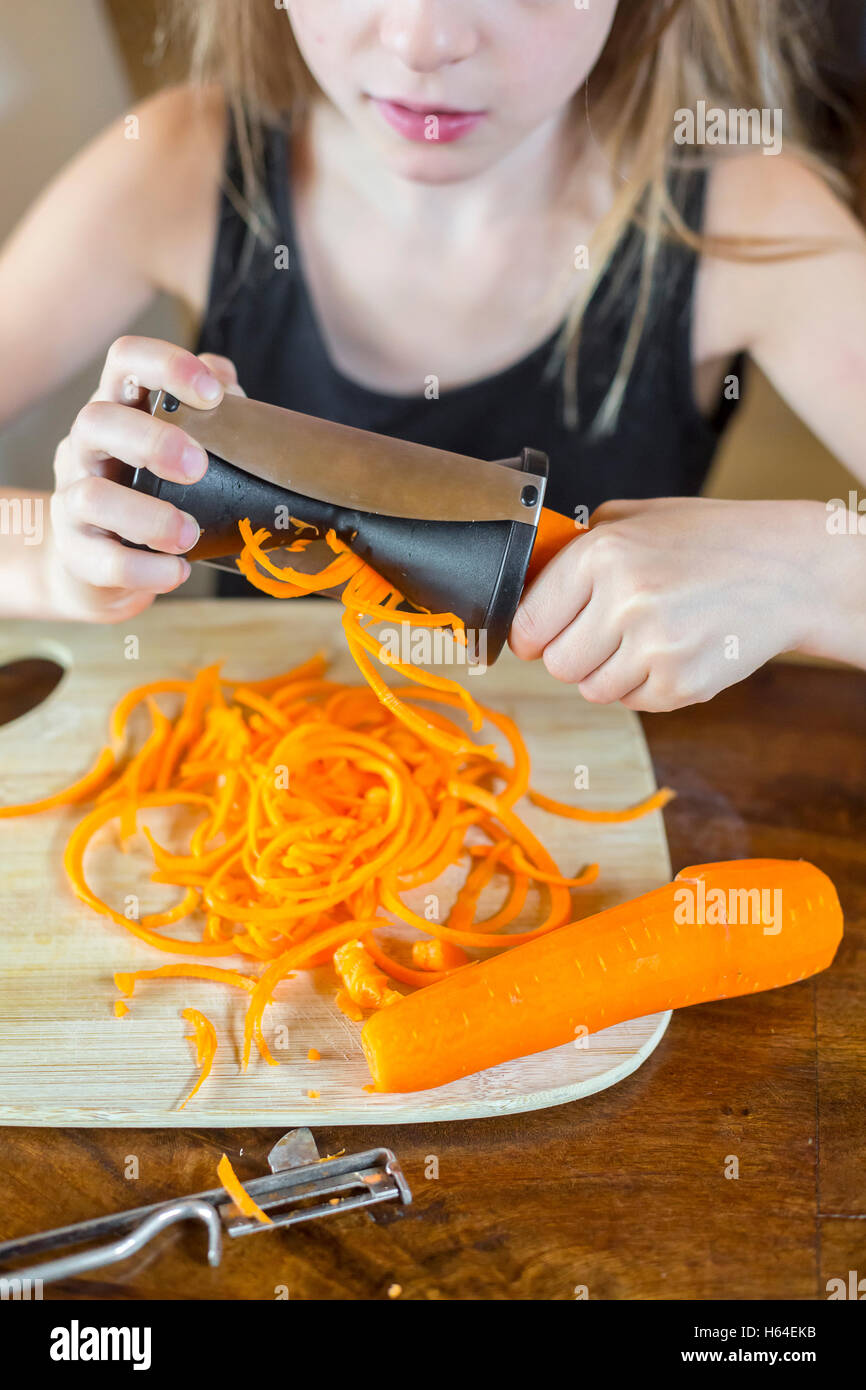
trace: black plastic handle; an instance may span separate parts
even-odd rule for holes
[[[336,506],[275,486],[209,453],[208,471],[200,481],[189,485],[164,481],[145,469],[137,470],[131,483],[134,489],[168,501],[197,519],[202,536],[187,557],[193,560],[216,560],[237,556],[241,550],[237,521],[247,517],[254,530],[265,526],[273,534],[272,547],[282,546],[292,531],[276,529],[276,518],[290,517],[313,526],[321,536],[330,528],[361,557],[398,588],[413,605],[433,611],[453,611],[474,633],[486,633],[486,664],[492,664],[503,647],[522,592],[536,530],[532,524],[509,521],[453,523],[376,515]],[[548,460],[541,452],[524,448],[519,459],[520,470],[547,476]]]

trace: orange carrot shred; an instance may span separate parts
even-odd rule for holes
[[[200,1074],[193,1088],[178,1109],[183,1109],[198,1091],[210,1073],[217,1048],[217,1038],[215,1029],[211,1021],[197,1009],[189,1007],[182,1010],[182,1016],[193,1025],[193,1034],[188,1035],[188,1040],[194,1042],[196,1047],[196,1063],[200,1068]]]
[[[351,940],[343,943],[335,952],[333,959],[336,970],[350,999],[360,1008],[377,1008],[386,1006],[402,997],[398,992],[390,989],[384,974],[376,968],[375,963],[360,940]]]
[[[40,813],[54,808],[86,799],[99,789],[114,768],[115,760],[112,750],[106,747],[102,751],[93,767],[75,783],[37,801],[25,804],[0,806],[0,818],[11,818]]]
[[[230,1161],[224,1153],[216,1169],[221,1183],[241,1214],[257,1220],[263,1224],[273,1224],[272,1220],[257,1204],[243,1186],[235,1173]]]
[[[532,802],[540,807],[560,816],[580,821],[604,823],[622,823],[637,819],[655,810],[664,808],[676,794],[671,788],[661,788],[650,796],[631,807],[620,810],[593,810],[570,805],[534,791],[530,791],[529,795]]]

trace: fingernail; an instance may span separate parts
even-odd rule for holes
[[[200,535],[200,528],[195,518],[188,514],[183,514],[183,519],[180,527],[179,536],[179,544],[184,551],[189,550],[197,543]]]
[[[222,387],[219,381],[209,372],[204,372],[199,374],[196,380],[195,387],[198,394],[204,399],[210,401],[214,401],[218,399],[222,393]]]
[[[183,583],[188,579],[191,573],[191,566],[189,562],[182,558],[181,563],[181,577],[180,582]]]
[[[198,480],[206,470],[207,464],[207,454],[198,446],[192,444],[185,446],[182,456],[181,467],[184,475],[191,480]]]

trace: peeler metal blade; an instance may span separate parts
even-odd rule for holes
[[[345,509],[387,517],[410,517],[416,520],[461,522],[480,521],[511,521],[537,525],[546,485],[546,473],[522,470],[520,459],[497,461],[484,460],[351,427],[237,395],[227,393],[217,406],[205,409],[192,408],[159,390],[150,397],[152,414],[165,414],[210,453],[263,481]]]
[[[165,1202],[120,1212],[0,1244],[0,1278],[46,1283],[75,1277],[85,1272],[120,1262],[140,1250],[165,1227],[187,1220],[200,1220],[208,1230],[208,1262],[213,1266],[220,1264],[223,1234],[233,1237],[265,1231],[389,1201],[412,1202],[411,1192],[394,1153],[385,1147],[354,1154],[320,1157],[310,1129],[297,1129],[284,1135],[269,1153],[270,1173],[244,1184],[245,1189],[272,1221],[267,1224],[238,1215],[228,1192],[221,1187]],[[66,1252],[42,1263],[11,1267],[9,1263],[60,1250]]]

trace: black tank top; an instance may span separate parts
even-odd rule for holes
[[[524,445],[543,450],[551,460],[546,505],[570,516],[578,505],[591,509],[608,499],[697,494],[704,482],[722,432],[737,404],[723,399],[711,420],[701,414],[692,395],[691,320],[697,256],[683,245],[665,241],[660,250],[648,328],[643,335],[614,429],[597,436],[590,426],[616,371],[637,297],[640,230],[630,226],[583,315],[578,364],[578,425],[566,424],[562,371],[549,369],[559,331],[514,364],[482,380],[443,390],[433,401],[424,395],[392,395],[362,386],[339,371],[329,356],[304,277],[293,226],[289,137],[285,129],[269,125],[262,130],[264,186],[276,219],[275,239],[257,240],[225,189],[221,197],[207,308],[194,351],[224,354],[234,362],[241,385],[250,397],[341,423],[485,459],[514,457]],[[701,170],[672,175],[671,193],[689,227],[701,229],[706,177]],[[244,187],[234,123],[228,118],[224,175],[237,190]],[[220,594],[249,594],[253,591],[240,576],[219,574]],[[278,269],[274,245],[286,247]]]

